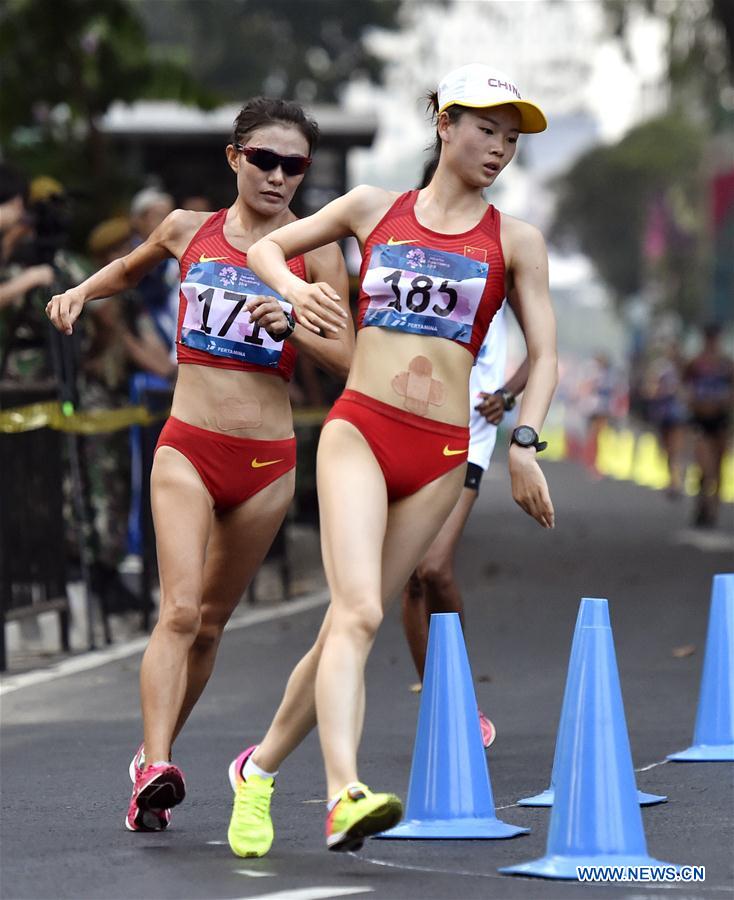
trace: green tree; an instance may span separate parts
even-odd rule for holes
[[[734,2],[730,0],[604,0],[604,7],[607,14],[611,32],[621,39],[623,48],[627,49],[633,21],[640,12],[654,15],[665,23],[667,28],[667,67],[673,105],[695,105],[705,113],[711,127],[718,129],[732,122],[732,82],[734,78]]]
[[[191,71],[199,81],[233,102],[254,94],[286,96],[305,102],[337,100],[341,88],[357,74],[378,80],[383,63],[369,51],[366,37],[371,29],[392,29],[396,27],[402,0],[270,0],[169,0],[169,2],[143,3],[138,7],[145,19],[150,40],[155,47],[176,47],[185,51]]]
[[[148,48],[144,24],[134,8],[124,0],[53,0],[6,0],[0,7],[0,137],[7,155],[31,155],[34,147],[45,145],[61,149],[61,165],[66,155],[63,148],[71,148],[76,156],[82,149],[84,165],[94,178],[102,177],[105,169],[105,148],[98,129],[98,121],[114,100],[130,101],[144,97],[172,97],[188,102],[206,103],[213,99],[197,88],[196,83],[173,54],[153,53]]]
[[[689,320],[695,318],[700,307],[705,266],[705,220],[701,206],[703,181],[700,170],[705,138],[699,129],[683,117],[671,115],[648,122],[633,129],[616,145],[596,147],[581,157],[558,183],[559,201],[552,231],[553,237],[561,243],[573,241],[591,258],[600,274],[615,294],[620,304],[654,277],[658,286],[662,304],[675,309]],[[653,211],[660,213],[665,246],[663,256],[653,264],[645,255],[645,238]]]

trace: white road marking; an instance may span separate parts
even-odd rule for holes
[[[666,759],[659,761],[633,770],[637,773],[646,772],[658,767],[669,763],[670,761]],[[496,806],[494,810],[499,811],[509,809],[516,807],[520,808],[517,803],[513,803],[505,805]],[[531,789],[528,789],[523,796],[529,793]],[[310,803],[314,801],[306,801]]]
[[[225,845],[228,843],[222,840],[212,840],[206,842],[207,845],[216,846]]]
[[[0,696],[21,689],[87,671],[133,655],[144,650],[149,640],[149,635],[145,635],[122,644],[103,649],[82,654],[62,661],[48,668],[3,678],[0,682]],[[265,609],[248,611],[229,622],[224,630],[232,630],[249,627],[283,618],[319,607],[328,603],[329,596],[327,590],[295,600],[283,602],[280,606]]]
[[[237,874],[255,878],[268,877],[275,877],[276,873],[271,872],[247,869],[236,869],[235,872]]]
[[[242,900],[327,900],[338,897],[373,892],[373,888],[368,886],[352,887],[345,886],[343,887],[316,886],[309,888],[286,890],[264,894],[253,897],[242,898]]]
[[[692,546],[704,552],[734,552],[734,536],[722,531],[707,531],[699,529],[685,529],[675,533],[673,539],[675,543]]]
[[[670,761],[666,759],[661,760],[643,767],[638,768],[633,771],[637,772],[645,772],[655,768],[669,763]]]

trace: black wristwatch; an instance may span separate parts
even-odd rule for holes
[[[283,310],[285,317],[287,321],[287,325],[285,330],[276,334],[271,334],[272,338],[277,341],[282,341],[290,337],[295,329],[296,323],[292,311],[287,311]]]
[[[494,394],[500,396],[505,411],[510,411],[515,407],[516,403],[515,395],[510,391],[504,387],[502,387],[494,392]]]
[[[532,426],[522,425],[517,427],[513,430],[510,443],[527,448],[534,447],[536,452],[540,452],[548,446],[546,441],[540,441],[538,433]]]

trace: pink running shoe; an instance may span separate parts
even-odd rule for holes
[[[144,744],[141,743],[131,761],[129,767],[129,777],[134,786],[137,779],[144,769],[145,760],[144,753]]]
[[[237,758],[233,760],[229,767],[228,773],[229,779],[233,792],[235,792],[239,783],[243,781],[242,770],[247,760],[257,747],[259,745],[253,745],[239,754]]]
[[[170,808],[180,803],[185,798],[185,784],[182,772],[175,765],[166,764],[157,766],[148,766],[144,771],[138,768],[137,775],[125,821],[127,829],[133,831],[155,831],[164,830],[170,821]]]
[[[494,725],[481,710],[478,710],[479,721],[483,745],[485,749],[488,749],[494,741],[496,736],[496,730]]]

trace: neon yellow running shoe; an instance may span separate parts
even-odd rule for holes
[[[230,779],[235,793],[232,813],[228,831],[228,840],[232,852],[239,857],[263,857],[269,850],[274,840],[274,833],[270,811],[270,806],[273,789],[273,778],[265,778],[252,773],[246,781],[242,775],[242,765],[255,747],[252,747],[240,755],[230,766]]]
[[[337,802],[328,814],[326,822],[326,836],[328,849],[334,851],[354,851],[360,849],[366,837],[383,832],[397,825],[402,817],[403,810],[401,801],[396,795],[389,793],[372,793],[368,787],[361,783],[354,783],[347,786],[341,793]]]

